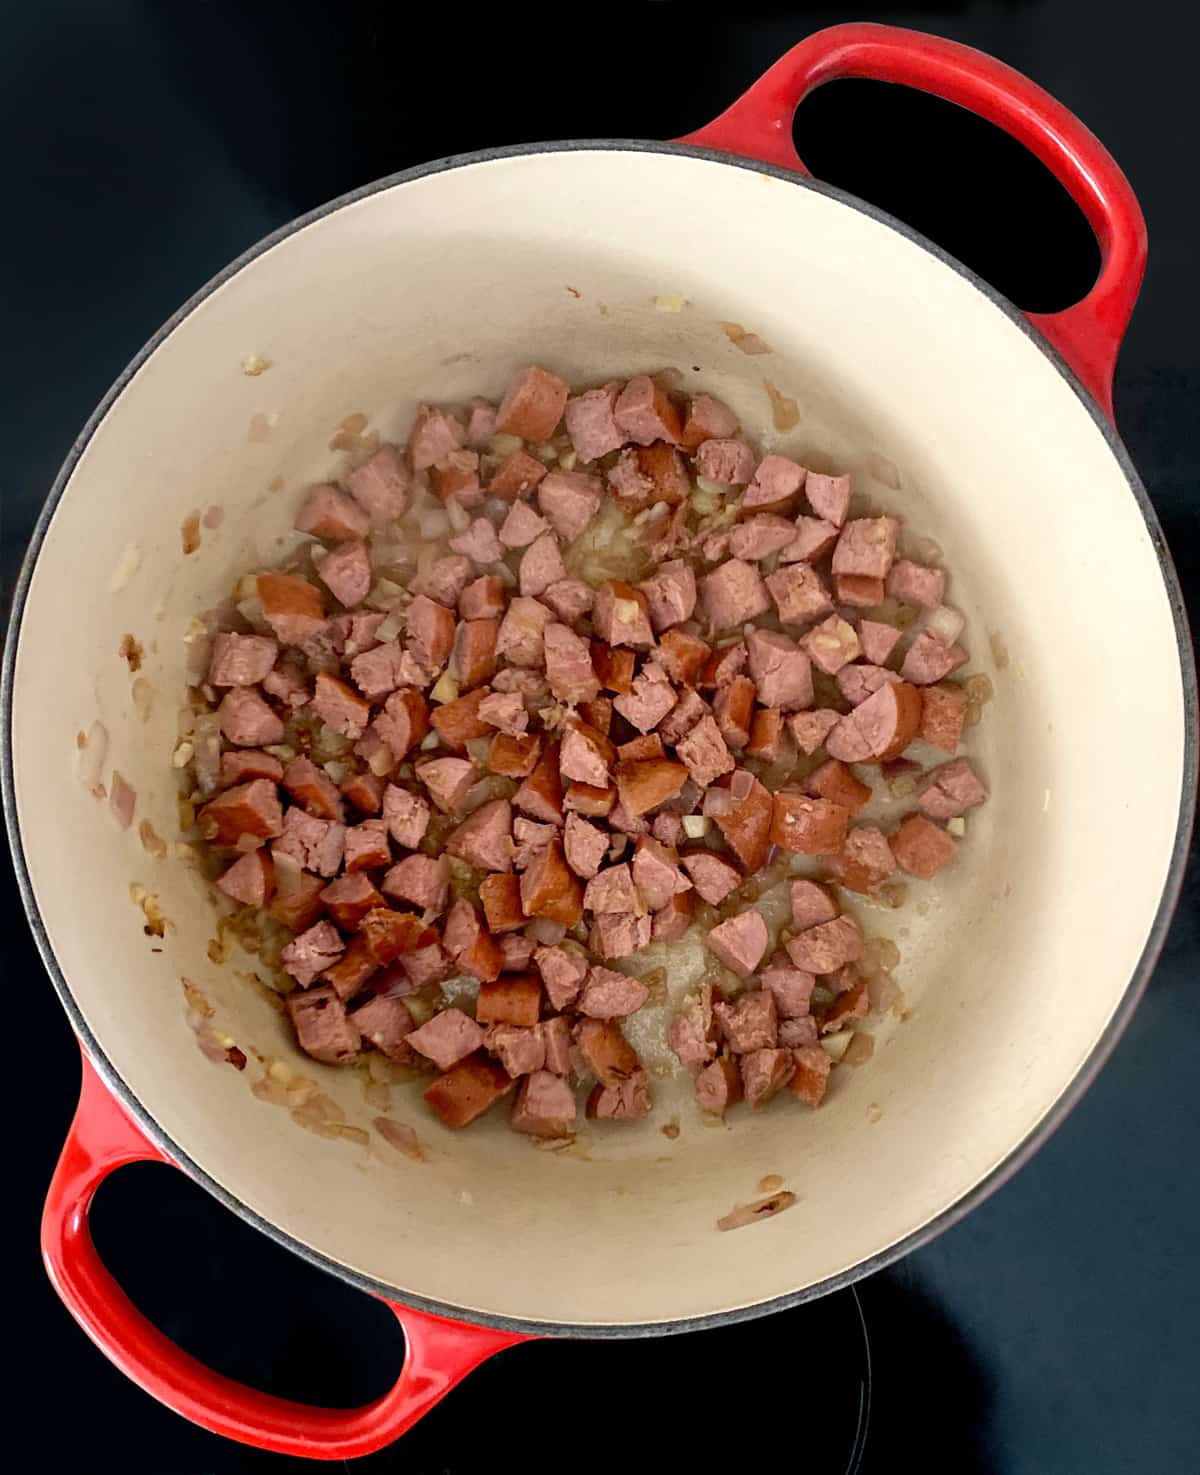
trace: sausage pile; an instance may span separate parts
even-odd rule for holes
[[[511,1126],[544,1138],[571,1134],[582,1084],[589,1118],[638,1119],[652,1110],[651,1080],[620,1023],[647,1003],[648,986],[620,965],[653,943],[679,940],[697,920],[728,988],[706,982],[670,1023],[670,1041],[703,1107],[719,1113],[741,1098],[758,1108],[784,1087],[814,1106],[825,1093],[831,1058],[819,1041],[868,1012],[860,928],[816,879],[791,880],[791,921],[779,950],[745,886],[775,858],[819,856],[828,880],[852,892],[875,894],[897,870],[928,879],[954,858],[964,814],[987,794],[959,748],[969,698],[950,675],[966,661],[941,569],[897,556],[898,519],[851,513],[851,478],[814,472],[777,453],[757,458],[726,405],[704,393],[682,398],[644,374],[575,394],[554,374],[535,366],[516,373],[499,405],[420,406],[405,447],[384,445],[345,479],[310,491],[295,524],[313,539],[285,567],[240,581],[236,606],[213,614],[191,781],[199,792],[198,830],[221,865],[220,891],[288,929],[286,1006],[301,1048],[328,1065],[350,1063],[366,1048],[435,1073],[424,1099],[447,1126],[464,1127],[512,1091]],[[894,834],[854,820],[873,792],[853,766],[913,771],[905,752],[919,739],[945,754]],[[440,986],[465,974],[479,981],[475,1003],[450,1003]]]

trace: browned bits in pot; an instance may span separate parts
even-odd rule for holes
[[[770,379],[764,379],[763,384],[771,404],[773,426],[782,433],[793,429],[799,421],[800,415],[797,401],[783,394],[777,386]]]
[[[760,336],[744,328],[741,324],[730,321],[721,321],[719,325],[729,340],[744,353],[753,356],[771,353],[772,349]]]
[[[131,673],[135,673],[140,670],[142,664],[144,652],[142,645],[132,634],[126,633],[122,637],[118,650],[118,655],[125,660]]]
[[[193,511],[184,520],[181,526],[181,537],[182,551],[185,556],[194,553],[201,545],[200,520],[200,511]]]
[[[798,1201],[796,1193],[787,1190],[783,1190],[749,1204],[737,1206],[717,1221],[718,1230],[727,1231],[759,1222],[786,1210]]]

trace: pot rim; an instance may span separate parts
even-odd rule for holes
[[[1197,793],[1197,687],[1193,648],[1181,587],[1155,510],[1115,428],[1056,349],[1034,327],[1024,314],[986,281],[920,233],[879,208],[843,190],[786,169],[718,150],[662,141],[613,139],[556,141],[505,146],[435,159],[361,186],[294,219],[255,243],[195,292],[138,351],[96,407],[69,450],[35,526],[16,583],[0,678],[0,792],[19,891],[40,955],[74,1031],[105,1084],[146,1137],[230,1211],[309,1263],[377,1296],[458,1321],[517,1333],[613,1340],[687,1332],[734,1324],[795,1307],[855,1284],[938,1237],[1009,1180],[1055,1132],[1094,1081],[1129,1022],[1159,958],[1179,896],[1188,857]],[[1082,403],[1116,459],[1148,529],[1172,611],[1184,698],[1184,757],[1179,814],[1166,882],[1142,953],[1111,1020],[1089,1056],[1047,1112],[1003,1160],[963,1196],[905,1238],[843,1272],[801,1289],[743,1307],[654,1322],[603,1325],[535,1321],[469,1309],[393,1287],[344,1265],[267,1220],[216,1181],[170,1138],[117,1072],[84,1019],[53,952],[33,891],[16,814],[12,729],[16,656],[31,580],[48,528],[84,450],[136,372],[167,338],[211,294],[272,247],[320,219],[382,191],[459,167],[535,155],[593,151],[684,155],[753,171],[820,193],[892,229],[972,284],[1048,359]]]

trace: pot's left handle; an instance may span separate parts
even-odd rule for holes
[[[381,1449],[412,1426],[468,1373],[489,1356],[526,1338],[520,1335],[458,1323],[388,1302],[403,1327],[407,1345],[404,1364],[393,1389],[371,1404],[352,1410],[328,1409],[296,1403],[254,1390],[212,1371],[180,1349],[137,1311],[99,1259],[88,1229],[88,1210],[95,1191],[111,1171],[134,1161],[171,1161],[133,1125],[84,1056],[80,1101],[49,1190],[42,1221],[42,1252],[52,1283],[67,1308],[99,1348],[129,1378],[174,1411],[210,1431],[253,1446],[300,1457],[345,1460]]]

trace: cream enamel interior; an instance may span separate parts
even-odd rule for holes
[[[974,285],[890,227],[822,193],[710,159],[655,152],[583,150],[491,159],[399,183],[322,217],[251,261],[194,309],[138,370],[83,450],[45,540],[24,615],[14,681],[14,768],[18,818],[38,909],[84,1019],[116,1071],[170,1139],[231,1194],[304,1245],[384,1285],[472,1312],[566,1324],[640,1324],[744,1308],[821,1282],[882,1252],[948,1209],[1013,1151],[1066,1090],[1116,1010],[1145,944],[1167,876],[1184,773],[1184,704],[1171,610],[1147,528],[1104,436],[1052,363]],[[286,540],[302,487],[345,466],[328,442],[343,417],[360,410],[386,438],[402,432],[417,400],[498,394],[511,368],[533,360],[579,383],[671,364],[730,401],[758,440],[820,467],[852,469],[858,487],[942,543],[974,659],[998,693],[971,742],[993,800],[970,824],[960,863],[893,916],[870,918],[899,937],[910,1019],[882,1030],[874,1060],[848,1071],[819,1113],[782,1107],[711,1130],[669,1093],[649,1124],[588,1135],[588,1158],[537,1152],[498,1120],[453,1137],[398,1094],[397,1110],[432,1148],[430,1164],[312,1136],[248,1092],[251,1077],[203,1058],[185,1024],[180,975],[192,977],[217,1005],[218,1022],[248,1050],[294,1054],[281,1021],[255,993],[205,956],[214,916],[201,881],[177,860],[154,860],[72,776],[76,734],[99,717],[111,734],[109,759],[138,790],[138,814],[173,839],[175,777],[170,768],[189,619]],[[800,1196],[797,1207],[728,1240],[714,1221],[774,1173]],[[156,702],[141,722],[118,645],[127,631],[142,641]],[[173,926],[157,954],[128,895],[134,880],[156,893]],[[348,1075],[303,1063],[359,1122],[374,1114]],[[226,515],[193,557],[181,556],[181,520],[214,504]],[[772,431],[764,377],[800,402],[801,422],[785,436]],[[750,358],[729,343],[718,320],[735,320],[765,337],[774,353]],[[130,543],[140,550],[139,568],[117,593],[109,580]],[[1012,659],[996,669],[989,632],[999,631]],[[661,292],[688,298],[682,313],[655,310]],[[248,353],[273,361],[258,378],[241,372]],[[889,462],[900,472],[898,491],[876,478]],[[669,1142],[659,1126],[677,1114],[683,1131]]]

